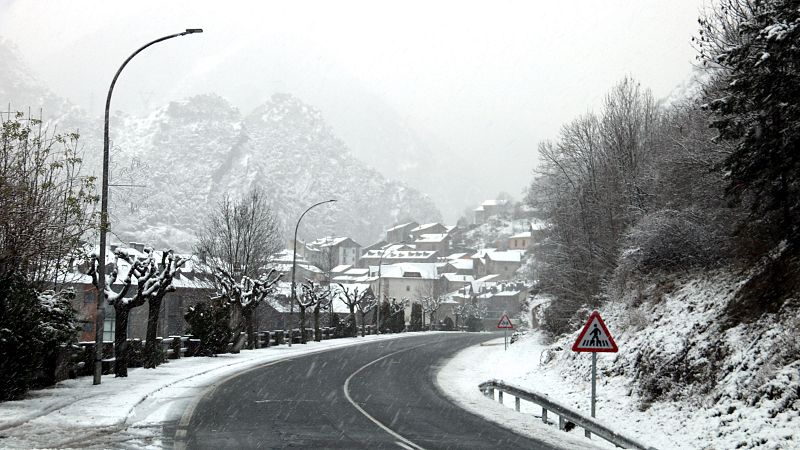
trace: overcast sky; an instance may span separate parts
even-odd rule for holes
[[[695,33],[702,0],[588,0],[584,1],[386,2],[303,1],[281,2],[148,2],[0,0],[0,34],[14,41],[32,67],[55,92],[99,115],[110,78],[127,55],[149,40],[190,27],[203,27],[206,33],[177,39],[150,49],[131,63],[115,91],[114,108],[137,113],[193,94],[215,92],[227,98],[245,113],[277,91],[291,93],[319,108],[357,155],[367,153],[377,131],[356,123],[363,104],[379,104],[393,113],[444,157],[479,161],[470,177],[479,178],[480,194],[488,198],[502,189],[519,198],[536,162],[536,142],[556,135],[561,124],[590,109],[597,109],[607,89],[628,74],[663,98],[689,77],[694,55],[689,39]],[[442,166],[431,177],[451,177]],[[481,198],[465,198],[457,211]]]

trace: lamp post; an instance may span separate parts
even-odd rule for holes
[[[297,241],[297,235],[300,223],[305,214],[315,207],[327,203],[337,202],[335,199],[331,199],[313,204],[302,213],[298,220],[295,228],[293,244],[292,280],[291,283],[291,292],[289,324],[290,329],[288,346],[291,347],[293,338],[291,330],[292,326],[293,306],[296,301],[296,285],[295,281],[296,277]]]
[[[380,334],[380,311],[382,304],[381,278],[382,260],[385,253],[388,249],[395,245],[402,243],[402,241],[398,242],[394,242],[389,244],[382,250],[379,258],[378,279],[378,298],[377,315],[376,322],[377,334]]]
[[[98,282],[102,291],[98,293],[95,326],[96,331],[95,342],[95,357],[93,385],[101,384],[104,324],[105,316],[105,279],[106,235],[109,228],[108,210],[109,146],[109,129],[110,107],[113,90],[119,76],[125,67],[135,56],[148,47],[160,42],[173,38],[190,34],[203,33],[203,29],[187,29],[183,32],[169,35],[152,41],[141,47],[129,56],[119,68],[112,80],[108,92],[105,106],[104,127],[103,168],[101,187],[100,245],[98,259]]]

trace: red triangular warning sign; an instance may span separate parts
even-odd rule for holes
[[[501,318],[497,326],[497,328],[505,329],[512,329],[513,325],[510,320],[506,314],[504,314]]]
[[[576,352],[617,352],[618,348],[602,319],[598,311],[594,311],[589,317],[586,324],[571,349]]]

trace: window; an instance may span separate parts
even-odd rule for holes
[[[85,290],[84,293],[84,304],[88,304],[95,303],[96,301],[96,292],[93,290]]]
[[[406,291],[410,291],[410,287],[408,284],[406,287]]]
[[[115,326],[115,319],[106,317],[104,321],[103,336],[103,342],[114,342]],[[113,315],[113,310],[111,310],[105,312],[111,312]]]

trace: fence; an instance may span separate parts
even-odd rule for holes
[[[657,450],[653,447],[646,445],[612,430],[595,419],[574,411],[552,400],[546,395],[524,390],[525,389],[496,380],[490,380],[479,385],[480,390],[488,397],[495,399],[494,391],[498,390],[498,402],[504,403],[504,392],[515,397],[515,409],[520,412],[520,401],[525,400],[536,404],[542,407],[542,421],[549,424],[548,419],[548,410],[559,416],[558,426],[560,430],[565,430],[568,421],[584,429],[588,438],[591,432],[619,447],[647,450]]]

